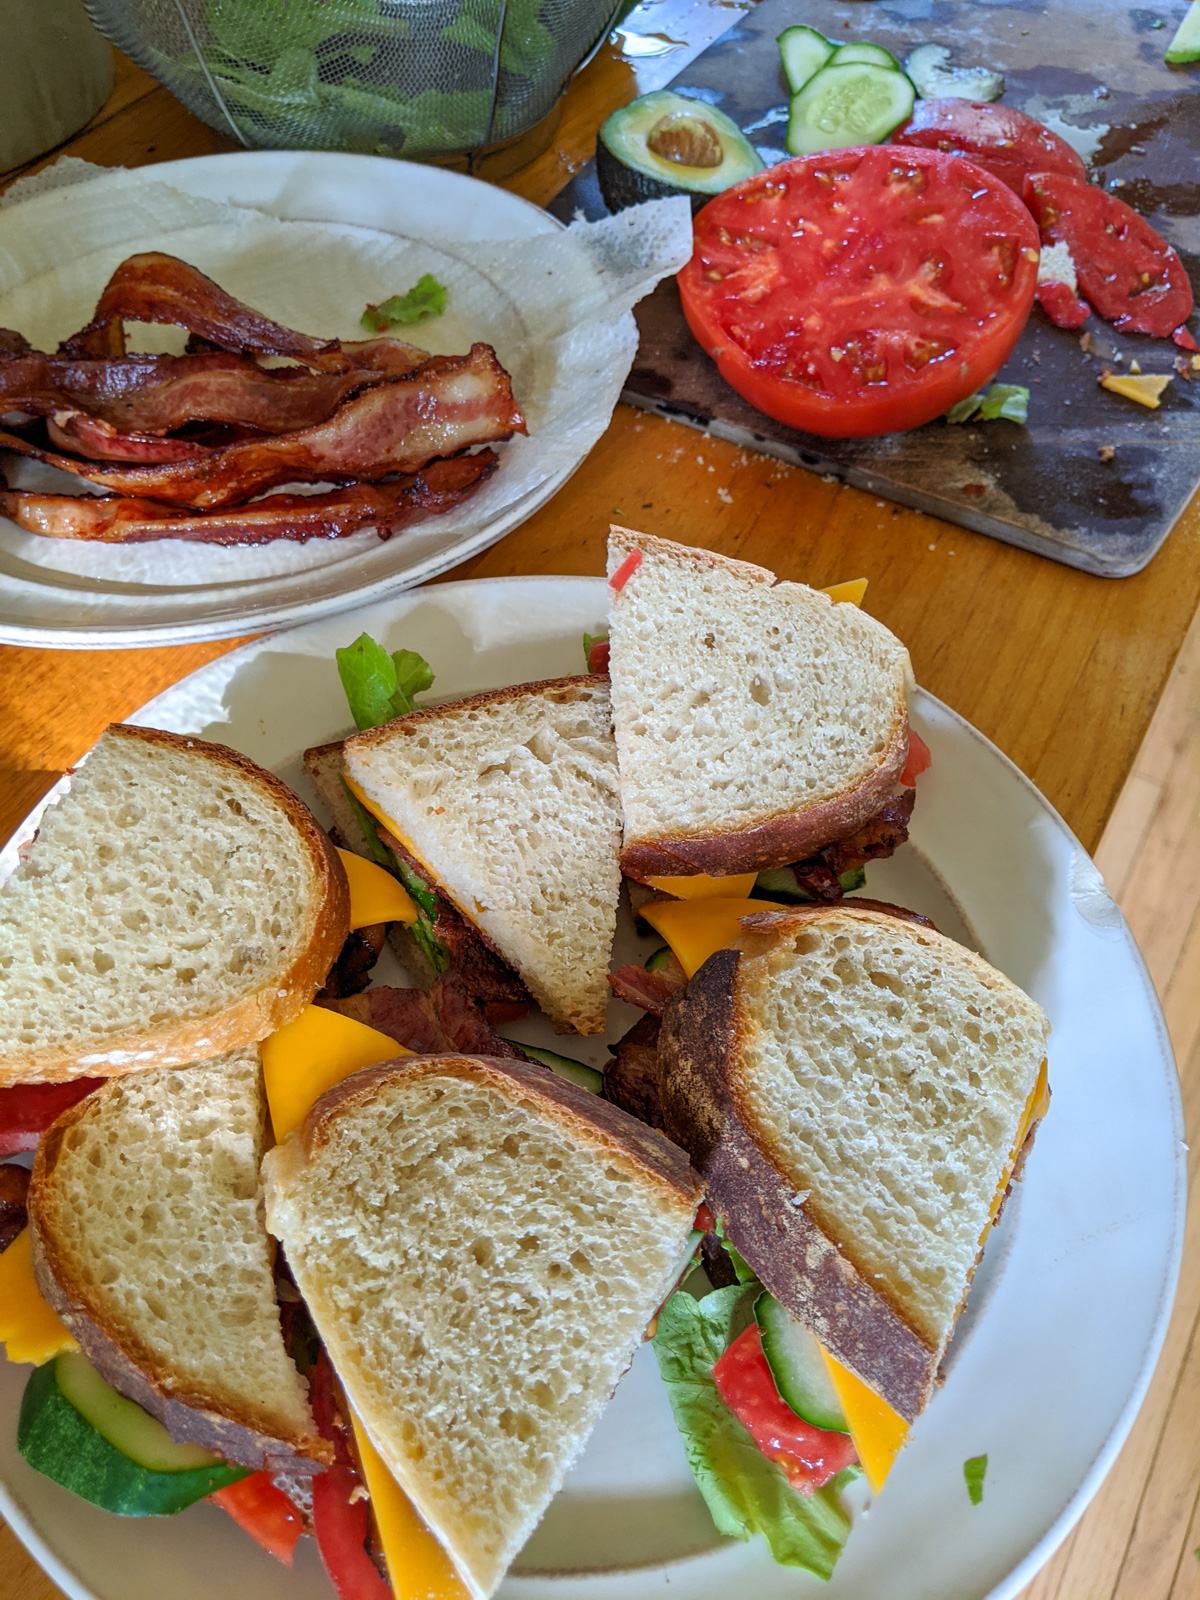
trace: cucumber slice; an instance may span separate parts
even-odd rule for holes
[[[799,1416],[813,1426],[825,1430],[848,1432],[849,1428],[818,1343],[810,1331],[794,1319],[774,1297],[765,1291],[755,1300],[754,1313],[759,1329],[763,1350],[781,1398]]]
[[[1164,55],[1164,61],[1170,64],[1183,64],[1200,60],[1200,0],[1193,1]]]
[[[519,1043],[518,1048],[525,1054],[565,1079],[593,1093],[599,1094],[603,1088],[603,1075],[599,1071],[571,1058],[541,1048]]]
[[[874,64],[896,72],[901,70],[899,61],[885,48],[869,42],[859,42],[845,45],[837,48],[830,64],[843,65],[857,63]]]
[[[101,1433],[64,1394],[59,1381],[59,1366],[75,1357],[72,1352],[35,1369],[25,1389],[18,1422],[17,1439],[19,1452],[30,1466],[82,1498],[114,1514],[128,1516],[170,1515],[249,1474],[250,1469],[215,1459],[213,1464],[163,1472],[138,1464]]]
[[[922,99],[957,98],[987,102],[999,99],[1004,89],[1003,75],[983,67],[949,67],[950,52],[946,47],[935,44],[924,44],[914,49],[905,60],[904,69]]]
[[[791,93],[795,94],[828,62],[836,48],[831,41],[809,26],[795,25],[784,30],[777,38],[785,78]]]
[[[221,1457],[197,1444],[176,1442],[163,1424],[106,1382],[81,1353],[69,1352],[59,1356],[56,1366],[56,1382],[62,1395],[100,1435],[138,1465],[155,1472],[170,1473],[222,1463]]]
[[[674,957],[670,946],[664,945],[652,953],[646,960],[644,964],[644,970],[651,972],[660,970],[668,966]]]
[[[815,897],[799,884],[792,867],[764,870],[758,874],[752,892],[753,897],[774,899],[789,903],[812,903]]]
[[[803,156],[839,148],[878,143],[910,116],[916,99],[913,86],[905,74],[869,63],[825,66],[791,101],[786,146],[790,155]]]

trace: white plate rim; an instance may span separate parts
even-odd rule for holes
[[[1186,1165],[1175,1162],[1170,1237],[1164,1250],[1157,1303],[1145,1337],[1136,1378],[1073,1495],[1047,1530],[1004,1578],[980,1595],[980,1600],[1011,1600],[1032,1579],[1068,1535],[1096,1493],[1127,1438],[1151,1382],[1167,1332],[1182,1260],[1187,1197]],[[972,724],[932,694],[918,687],[909,702],[919,718],[924,707],[947,720],[1016,783],[1053,829],[1062,843],[1088,862],[1088,856],[1068,825],[1019,767]],[[1179,1082],[1167,1029],[1145,962],[1120,911],[1109,901],[1134,973],[1140,982],[1155,1024],[1156,1066],[1162,1073],[1171,1120],[1170,1133],[1176,1147],[1183,1147],[1185,1131]],[[95,1592],[67,1566],[31,1522],[5,1482],[0,1479],[0,1512],[35,1559],[73,1600],[98,1600]],[[164,700],[220,669],[222,673],[304,631],[304,623],[283,632],[248,641],[169,686],[125,720],[137,725],[156,726],[156,710]],[[606,585],[600,577],[526,575],[439,584],[424,595],[410,591],[392,597],[401,603],[419,603],[426,597],[526,588],[553,583],[592,586],[603,610]],[[69,774],[59,779],[0,849],[0,883],[12,869],[19,845],[31,836],[43,811],[67,786]],[[354,627],[353,612],[345,618]]]

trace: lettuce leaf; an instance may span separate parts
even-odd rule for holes
[[[948,423],[964,423],[977,417],[982,421],[1004,419],[1023,424],[1027,422],[1030,389],[1019,385],[993,384],[986,390],[977,392],[956,404],[944,414]]]
[[[828,1580],[851,1529],[850,1519],[840,1503],[839,1490],[850,1474],[842,1474],[823,1489],[807,1497],[792,1488],[780,1467],[761,1454],[750,1435],[720,1397],[711,1368],[726,1350],[740,1303],[750,1291],[739,1285],[715,1291],[698,1300],[682,1289],[670,1298],[659,1315],[654,1347],[675,1420],[683,1439],[689,1463],[719,1533],[743,1540],[762,1532],[776,1563],[801,1569]]]
[[[383,332],[395,325],[412,325],[441,316],[445,309],[449,291],[431,274],[425,273],[406,294],[395,295],[378,304],[368,304],[361,319],[364,326],[375,332]]]
[[[335,651],[339,674],[354,721],[360,731],[372,728],[415,709],[414,696],[433,685],[434,675],[428,663],[415,651],[401,650],[391,654],[364,632],[351,645]]]

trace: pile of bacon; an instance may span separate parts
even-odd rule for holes
[[[384,540],[414,514],[447,512],[480,486],[499,464],[494,450],[473,450],[527,431],[508,377],[490,345],[476,343],[465,356],[435,356],[389,336],[348,343],[314,338],[275,323],[238,301],[189,264],[159,252],[131,256],[112,274],[89,324],[49,354],[34,350],[19,333],[0,329],[0,448],[39,460],[98,487],[101,495],[0,491],[0,511],[28,531],[50,537],[122,543],[170,538],[229,545],[342,537],[372,526]],[[125,322],[179,325],[190,333],[184,355],[127,354]],[[337,485],[317,492],[265,493],[286,484]]]

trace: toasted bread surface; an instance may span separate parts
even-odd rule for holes
[[[851,604],[835,605],[828,596],[743,562],[614,526],[610,533],[608,568],[611,576],[635,549],[642,559],[612,600],[610,657],[614,722],[624,817],[623,871],[636,878],[704,872],[716,875],[756,871],[798,860],[862,827],[894,791],[908,755],[907,691],[912,676],[906,649],[881,623]]]
[[[1047,1023],[1039,1007],[983,959],[928,927],[850,903],[756,916],[737,950],[714,955],[669,1008],[660,1039],[660,1086],[667,1132],[686,1147],[706,1179],[710,1203],[726,1219],[734,1241],[771,1289],[832,1353],[910,1420],[924,1404],[967,1289],[1045,1054]]]
[[[329,840],[297,797],[274,776],[232,749],[161,731],[113,724],[74,776],[69,791],[46,814],[27,858],[0,890],[0,1084],[112,1075],[155,1065],[184,1064],[260,1040],[299,1013],[324,978],[348,933],[349,899],[344,870]]]
[[[404,842],[431,870],[445,895],[510,965],[559,1029],[587,1033],[603,1030],[608,992],[606,977],[620,888],[618,861],[621,821],[607,679],[592,675],[510,687],[417,712],[349,738],[345,744],[346,772],[395,824]]]
[[[250,1048],[186,1068],[159,1068],[110,1082],[60,1117],[39,1144],[27,1202],[39,1285],[79,1340],[86,1355],[113,1385],[160,1418],[176,1438],[194,1440],[254,1469],[316,1470],[331,1454],[312,1421],[305,1384],[285,1351],[274,1290],[271,1245],[264,1224],[259,1168],[264,1146],[266,1107],[257,1049]]]
[[[558,1487],[683,1264],[701,1184],[682,1153],[654,1130],[537,1066],[511,1060],[441,1055],[387,1063],[346,1080],[317,1102],[302,1128],[266,1157],[267,1213],[351,1401],[387,1464],[449,1552],[474,1596],[490,1595]]]

